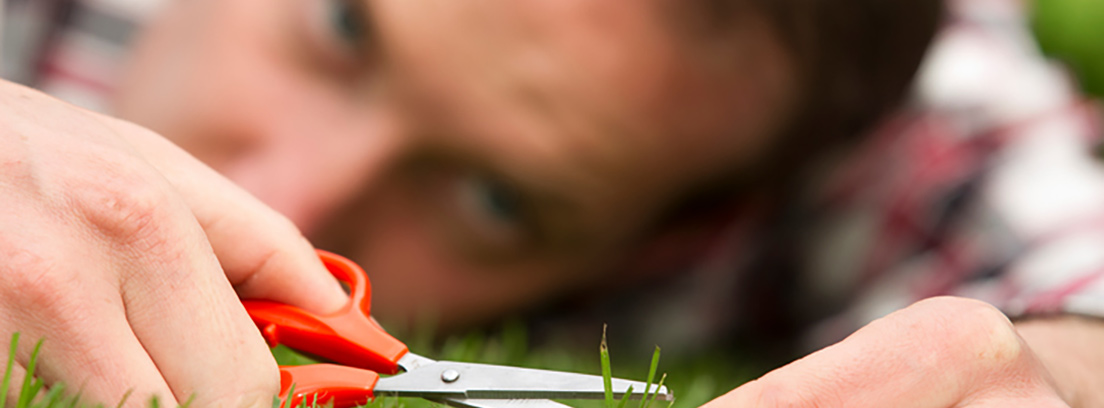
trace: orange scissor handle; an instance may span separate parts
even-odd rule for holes
[[[316,401],[320,404],[332,403],[334,408],[343,408],[363,405],[373,398],[373,389],[379,378],[378,373],[351,367],[328,364],[316,364],[312,365],[281,367],[281,390],[279,395],[282,406],[298,407],[303,400],[309,404]],[[295,387],[291,396],[290,394],[293,383]]]
[[[293,306],[275,302],[256,300],[243,300],[242,303],[270,346],[283,344],[293,349],[321,357],[345,365],[368,369],[381,373],[394,374],[400,371],[397,362],[408,350],[405,344],[391,336],[370,317],[370,299],[371,285],[365,272],[353,262],[336,254],[318,250],[318,254],[325,266],[335,278],[349,285],[351,292],[351,300],[337,312],[327,315],[317,315]]]

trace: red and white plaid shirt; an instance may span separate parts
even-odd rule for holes
[[[1104,316],[1104,167],[1093,154],[1101,140],[1101,111],[1098,105],[1082,98],[1063,69],[1043,58],[1024,23],[1024,4],[1007,0],[958,0],[949,3],[954,18],[938,37],[918,79],[914,108],[887,124],[817,190],[821,219],[812,227],[807,278],[826,297],[847,300],[846,310],[820,328],[840,334],[919,299],[939,295],[958,295],[986,300],[1012,315],[1070,313]]]
[[[1104,317],[1104,169],[1093,154],[1101,135],[1101,112],[1097,105],[1080,97],[1065,70],[1041,57],[1026,26],[1024,4],[1013,0],[949,0],[952,19],[937,38],[917,82],[911,107],[884,124],[863,146],[839,160],[809,190],[798,217],[799,235],[783,256],[798,260],[795,275],[763,279],[750,270],[738,270],[772,248],[747,243],[742,226],[723,236],[703,262],[670,284],[666,303],[651,296],[630,311],[640,323],[641,337],[667,345],[694,347],[735,326],[752,327],[790,318],[807,323],[806,338],[814,345],[840,338],[859,326],[920,299],[937,295],[958,295],[986,300],[1013,315],[1071,313]],[[5,0],[4,77],[23,82],[85,107],[104,110],[132,31],[154,11],[159,0]],[[742,299],[785,294],[784,302],[770,301],[766,310]],[[785,289],[761,289],[752,285],[765,281]],[[664,325],[646,323],[660,318]]]

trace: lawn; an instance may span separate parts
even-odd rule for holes
[[[492,334],[473,332],[433,342],[425,335],[401,336],[413,338],[408,344],[414,351],[432,358],[446,360],[467,361],[579,372],[596,375],[603,372],[599,348],[602,328],[596,328],[594,347],[588,350],[574,350],[555,345],[531,348],[524,329],[516,323]],[[657,408],[678,407],[695,407],[760,374],[762,369],[718,355],[704,355],[678,361],[660,360],[655,380],[662,374],[666,374],[665,383],[677,398],[672,404],[658,400],[652,407]],[[42,388],[42,382],[28,379],[20,384],[8,384],[9,367],[0,386],[0,408],[10,407],[4,403],[9,389],[32,390],[15,404],[15,408],[51,408],[96,406],[79,399],[63,387],[53,387],[34,401],[28,398]],[[618,354],[617,350],[610,350],[612,376],[642,381],[647,379],[652,359],[652,354],[630,355]],[[439,405],[421,399],[403,398],[381,398],[369,403],[368,407],[395,408],[419,408]],[[281,346],[272,350],[279,363],[287,365],[307,364],[315,361]],[[583,408],[606,408],[606,402],[602,400],[562,401],[573,406]],[[638,407],[639,402],[631,401],[626,407]],[[150,407],[161,406],[155,401],[151,401]],[[34,358],[28,368],[33,371]]]

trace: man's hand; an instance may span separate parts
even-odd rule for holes
[[[841,342],[817,352],[766,375],[710,402],[709,407],[773,408],[778,407],[858,408],[869,407],[951,407],[992,408],[1019,407],[1044,408],[1068,406],[1060,397],[1049,374],[1010,321],[998,310],[982,302],[957,298],[934,298],[923,301],[871,323]]]
[[[315,256],[313,249],[290,222],[155,133],[136,126],[75,108],[28,89],[0,81],[0,351],[5,358],[11,333],[21,331],[23,339],[15,357],[18,377],[24,376],[33,340],[45,339],[37,374],[48,384],[64,382],[70,390],[81,390],[84,400],[114,405],[130,390],[129,406],[144,406],[152,394],[171,405],[194,397],[193,406],[268,406],[278,389],[278,374],[273,359],[234,293],[294,304],[321,313],[339,308],[346,296]]]

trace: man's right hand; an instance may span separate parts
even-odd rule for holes
[[[6,358],[11,332],[23,333],[15,358],[17,379],[24,375],[34,340],[45,339],[36,374],[48,384],[65,383],[69,390],[80,390],[85,401],[114,405],[131,390],[128,406],[144,406],[153,394],[169,405],[194,398],[193,406],[268,406],[278,389],[278,372],[269,351],[236,296],[272,299],[322,313],[338,309],[346,297],[322,265],[309,244],[289,221],[155,133],[125,122],[88,112],[23,87],[0,81],[0,358]]]

